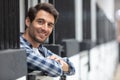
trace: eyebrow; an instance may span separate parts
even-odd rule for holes
[[[36,21],[42,20],[46,21],[46,20],[42,18],[39,18],[35,20],[38,20]],[[47,22],[53,25],[55,25],[55,23],[49,22]]]

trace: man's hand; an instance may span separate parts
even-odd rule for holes
[[[53,55],[54,56],[50,56],[47,58],[52,59],[58,62],[62,65],[62,68],[64,72],[68,72],[69,70],[69,65],[63,60],[58,57]]]

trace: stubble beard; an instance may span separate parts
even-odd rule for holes
[[[34,41],[41,44],[42,43],[44,43],[44,41],[41,41],[35,37],[37,36],[34,35],[34,33],[29,32],[29,35],[33,41]]]

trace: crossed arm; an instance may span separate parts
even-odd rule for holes
[[[68,72],[69,70],[69,66],[65,61],[54,55],[50,56],[48,58],[56,61],[60,63],[62,67],[62,69],[64,72]]]
[[[73,65],[69,60],[68,58],[62,58],[58,56],[53,54],[54,55],[50,55],[46,57],[39,57],[37,54],[31,53],[30,49],[28,52],[27,50],[27,58],[28,68],[35,70],[39,70],[44,72],[47,73],[48,76],[57,77],[55,76],[60,76],[64,73],[66,75],[73,75],[75,73],[75,69]]]

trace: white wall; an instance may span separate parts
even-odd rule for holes
[[[88,72],[88,51],[84,51],[79,53],[78,54],[71,57],[70,56],[70,60],[74,63],[76,70],[76,74],[72,76],[67,76],[67,80],[112,80],[114,75],[114,71],[115,71],[118,60],[118,43],[116,41],[113,41],[97,46],[96,47],[91,49],[90,52],[90,72]],[[60,79],[55,79],[58,80]]]
[[[110,21],[114,22],[114,0],[96,0],[98,5],[99,5],[99,6],[104,12]]]
[[[114,76],[114,72],[116,68],[116,66],[118,59],[118,46],[117,42],[113,42],[115,41],[104,44],[101,45],[92,49],[91,50],[90,54],[91,70],[89,76],[91,77],[89,77],[90,79],[88,80],[112,80],[113,76]]]

